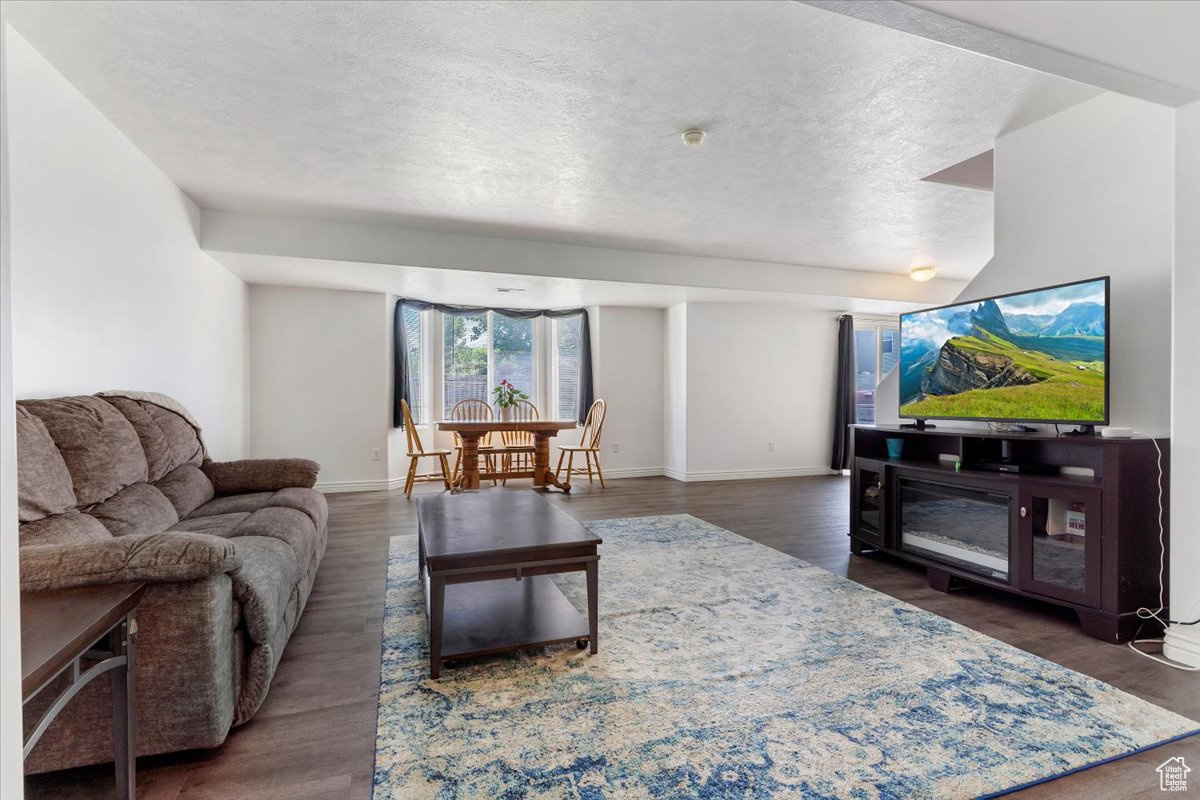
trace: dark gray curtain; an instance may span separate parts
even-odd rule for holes
[[[578,420],[582,425],[594,399],[588,310],[582,308],[558,310],[522,309],[487,307],[479,307],[432,303],[402,297],[396,303],[394,310],[394,353],[393,427],[403,428],[403,416],[400,404],[401,399],[411,403],[411,380],[409,374],[407,358],[407,334],[403,321],[403,308],[410,308],[420,311],[433,309],[448,315],[472,315],[490,311],[512,319],[530,319],[541,316],[556,318],[580,317],[580,342],[578,386]]]
[[[856,422],[855,393],[855,349],[853,317],[847,314],[838,317],[838,350],[834,418],[834,431],[831,468],[837,470],[850,469],[852,456],[851,437],[852,431],[850,426]]]

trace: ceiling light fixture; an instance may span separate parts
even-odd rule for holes
[[[681,137],[686,146],[693,147],[697,147],[703,143],[706,134],[702,129],[696,128],[690,128],[682,132]]]
[[[518,293],[526,291],[524,288],[508,287],[498,287],[496,291],[500,293]]]
[[[915,281],[920,282],[930,281],[936,275],[936,268],[931,265],[924,265],[922,266],[915,266],[910,269],[910,278]]]

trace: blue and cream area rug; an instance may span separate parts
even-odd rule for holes
[[[1004,792],[1197,732],[1199,724],[1104,684],[687,515],[604,520],[588,524],[601,537],[599,654],[593,657],[571,645],[449,666],[438,681],[429,681],[422,593],[416,575],[416,536],[394,537],[390,554],[374,787],[376,800],[495,798],[645,798],[970,798]],[[583,574],[560,577],[565,593],[584,609]]]

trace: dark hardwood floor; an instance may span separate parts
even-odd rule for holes
[[[225,745],[214,751],[139,759],[140,797],[149,799],[362,800],[370,799],[388,537],[416,530],[413,506],[400,492],[331,495],[329,546],[305,613],[282,658],[266,702],[254,720],[231,733]],[[580,520],[685,512],[807,561],[1191,717],[1200,720],[1200,674],[1179,672],[1138,657],[1125,647],[1101,643],[1082,635],[1071,613],[977,587],[943,595],[928,588],[923,570],[880,556],[849,556],[847,539],[848,485],[843,478],[808,478],[685,484],[665,478],[611,480],[607,491],[584,484],[569,496],[550,494],[552,500]],[[1183,755],[1200,776],[1200,737],[1193,738],[1037,786],[1013,796],[1024,798],[1146,798],[1160,796],[1155,768],[1170,756]],[[96,767],[29,778],[28,798],[112,797],[111,767]],[[417,491],[433,492],[439,489],[428,483]]]

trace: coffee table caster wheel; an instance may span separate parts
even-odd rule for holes
[[[576,647],[581,650],[587,648],[590,642],[586,639],[580,639],[576,641]]]

